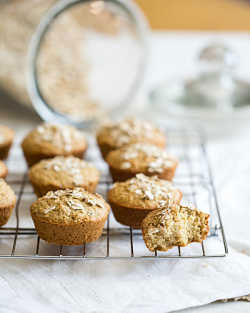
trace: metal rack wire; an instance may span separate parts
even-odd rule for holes
[[[204,141],[199,133],[192,130],[180,129],[166,129],[168,141],[168,151],[179,158],[180,164],[174,182],[183,192],[184,199],[191,202],[200,209],[206,208],[211,215],[210,222],[210,232],[208,238],[200,244],[196,243],[184,248],[178,247],[165,253],[161,252],[150,253],[145,247],[140,230],[136,230],[118,224],[111,213],[107,221],[102,237],[96,243],[84,244],[80,247],[71,247],[50,245],[41,240],[37,234],[29,215],[29,206],[35,198],[25,170],[16,174],[14,170],[7,181],[16,191],[18,198],[15,210],[10,223],[0,229],[0,259],[65,260],[114,260],[119,259],[136,260],[161,260],[181,258],[182,259],[216,257],[224,257],[228,252],[227,244],[221,218],[213,179]],[[87,158],[97,165],[103,174],[97,191],[105,196],[107,191],[112,183],[105,164],[101,159],[94,142],[91,138],[90,147]],[[8,163],[11,172],[13,166],[19,169],[24,165],[17,165],[20,160],[20,147],[15,148]],[[212,248],[216,243],[216,251]]]

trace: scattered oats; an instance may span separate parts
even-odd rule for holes
[[[56,195],[54,195],[52,191],[48,192],[44,197],[44,198],[49,199],[56,199],[59,197]]]
[[[63,146],[65,150],[66,151],[70,151],[72,147],[72,141],[78,139],[82,136],[80,132],[77,130],[68,126],[58,124],[54,124],[46,123],[37,127],[37,132],[39,133],[42,140],[50,142],[56,145],[57,146]]]
[[[68,201],[67,199],[67,203],[70,208],[76,210],[83,210],[85,209],[82,204],[73,200],[69,199]]]
[[[56,207],[57,206],[53,206],[49,208],[45,210],[44,211],[45,215],[46,214],[55,209]]]
[[[44,167],[46,169],[51,169],[55,171],[56,172],[64,171],[68,173],[68,174],[72,176],[73,182],[76,186],[82,183],[83,179],[83,177],[81,173],[81,169],[85,168],[88,164],[84,161],[72,156],[66,157],[58,156],[51,160],[47,161]]]
[[[148,190],[145,190],[144,192],[146,197],[150,200],[153,200],[154,199],[154,195]]]
[[[151,177],[148,177],[143,174],[137,174],[135,178],[130,179],[127,186],[128,190],[129,191],[135,193],[133,194],[139,195],[141,199],[147,199],[152,200],[159,201],[159,206],[162,207],[169,205],[170,203],[174,203],[174,196],[173,192],[177,190],[170,182],[163,180],[162,180],[155,176]]]
[[[135,192],[136,194],[141,195],[142,195],[142,190],[138,189],[136,189]]]
[[[127,169],[131,168],[131,163],[129,162],[123,162],[121,165],[121,169]]]
[[[152,160],[148,165],[148,171],[151,173],[161,173],[165,169],[173,166],[175,162],[174,158],[158,147],[155,146],[150,144],[142,143],[138,143],[130,145],[129,146],[125,148],[125,152],[121,155],[124,160],[130,160],[130,161],[137,158],[140,154],[144,157],[146,158],[150,158]]]
[[[155,127],[149,123],[145,121],[138,120],[134,118],[128,118],[120,122],[108,125],[105,127],[109,128],[110,135],[117,144],[119,146],[121,146],[130,142],[131,142],[132,137],[134,139],[143,137],[146,138],[152,138],[154,130],[155,131],[157,131]]]
[[[160,207],[163,207],[167,205],[167,201],[165,200],[160,200],[159,203]]]

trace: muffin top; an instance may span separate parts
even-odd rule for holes
[[[14,132],[9,128],[5,126],[1,125],[0,126],[0,147],[7,145],[12,143],[14,136]]]
[[[85,150],[87,145],[86,140],[84,135],[74,127],[67,125],[54,124],[44,123],[39,126],[30,132],[24,139],[22,145],[24,149],[28,149],[30,153],[38,153],[57,154],[61,154],[68,155],[75,151]]]
[[[49,185],[58,186],[58,188],[72,188],[74,187],[88,185],[88,183],[98,180],[100,175],[99,172],[92,164],[78,158],[71,156],[65,157],[59,156],[52,159],[43,160],[36,164],[32,166],[29,172],[29,176],[31,181],[39,185]]]
[[[109,201],[116,204],[126,207],[140,209],[148,209],[150,210],[159,208],[163,208],[173,203],[180,201],[182,196],[181,192],[168,181],[160,179],[154,176],[152,177],[148,177],[143,174],[137,174],[137,176],[124,182],[116,182],[113,186],[109,191],[108,196]]]
[[[5,164],[0,159],[0,179],[2,176],[2,178],[6,177],[6,176],[8,172],[8,170]]]
[[[14,205],[16,201],[16,197],[13,190],[11,188],[3,179],[0,179],[0,209],[3,208]]]
[[[160,148],[154,145],[146,143],[137,143],[128,145],[116,150],[110,152],[108,155],[106,160],[109,165],[116,169],[123,170],[128,170],[132,172],[141,172],[158,173],[162,173],[166,169],[171,168],[177,164],[177,160],[168,154]]]
[[[165,136],[158,128],[151,124],[151,123],[133,118],[128,118],[120,122],[116,123],[107,124],[100,128],[97,134],[97,140],[99,144],[105,144],[111,147],[115,148],[119,148],[125,145],[130,144],[137,142],[146,142],[154,144],[158,146],[165,147]]]
[[[31,209],[31,213],[33,218],[37,218],[41,222],[45,222],[53,224],[58,224],[67,225],[78,224],[82,222],[87,221],[97,222],[106,218],[110,210],[109,206],[101,196],[97,194],[92,194],[86,191],[82,188],[76,188],[72,189],[69,189],[53,191],[48,192],[46,195],[40,198],[32,204]]]

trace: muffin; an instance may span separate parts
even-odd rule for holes
[[[81,188],[74,188],[76,189],[71,189],[52,191],[49,192],[31,205],[31,214],[35,227],[40,238],[50,243],[61,245],[81,245],[85,243],[96,241],[101,236],[103,228],[108,216],[110,209],[109,205],[105,201],[100,195],[90,193]]]
[[[2,226],[7,223],[11,215],[16,203],[16,197],[13,191],[9,185],[2,179],[0,179],[0,226]]]
[[[109,166],[110,171],[113,181],[124,181],[134,176],[139,173],[143,173],[147,176],[154,176],[171,181],[173,179],[178,163],[177,159],[171,156],[165,151],[158,147],[151,144],[143,143],[137,143],[128,145],[116,150],[112,151],[107,155],[106,160]]]
[[[155,126],[148,122],[132,118],[126,119],[117,123],[107,124],[100,128],[97,134],[97,142],[103,157],[105,159],[107,155],[110,151],[118,149],[125,145],[126,145],[138,142],[150,143],[164,149],[166,142],[165,135]]]
[[[29,171],[29,176],[30,180],[35,192],[38,197],[45,195],[49,191],[61,189],[72,189],[76,187],[81,187],[90,192],[94,192],[99,181],[100,174],[98,170],[91,164],[78,158],[71,156],[65,157],[59,156],[52,159],[43,160],[36,164],[31,167]]]
[[[5,126],[1,125],[0,126],[0,159],[3,160],[7,158],[8,156],[9,151],[13,142],[14,136],[14,132],[9,128]]]
[[[209,230],[209,214],[204,213],[195,209],[178,205],[173,205],[175,206],[153,211],[149,213],[142,223],[142,228],[143,238],[148,249],[151,251],[159,250],[160,251],[166,251],[176,246],[186,246],[193,242],[201,242],[207,237]]]
[[[82,133],[72,126],[64,125],[42,124],[35,129],[30,132],[24,139],[22,143],[22,147],[25,158],[29,167],[33,165],[43,159],[52,158],[58,156],[67,156],[72,155],[81,158],[83,157],[83,155],[87,148],[87,143],[85,137]]]
[[[1,161],[0,162],[0,178],[5,178],[7,176],[8,172],[7,166]]]
[[[108,193],[108,199],[115,217],[118,222],[125,225],[130,226],[136,229],[141,228],[141,224],[143,220],[147,215],[151,211],[166,207],[171,204],[180,202],[183,194],[169,182],[165,180],[162,180],[156,177],[148,177],[142,174],[138,174],[133,178],[124,182],[119,182],[115,183]]]

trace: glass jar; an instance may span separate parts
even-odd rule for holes
[[[147,60],[147,40],[148,26],[143,14],[133,2],[120,0],[62,0],[49,10],[40,23],[31,41],[29,52],[28,90],[33,106],[43,120],[50,122],[70,123],[82,128],[90,127],[95,122],[106,117],[119,115],[126,111],[137,93],[143,81]]]

